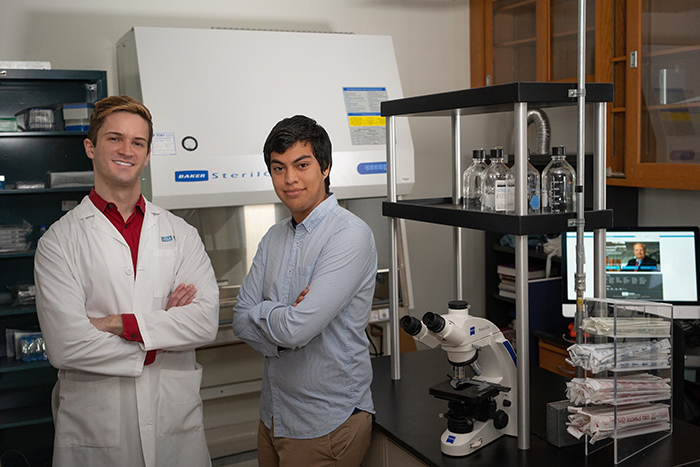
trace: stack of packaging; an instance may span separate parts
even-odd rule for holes
[[[88,131],[89,125],[90,117],[94,108],[94,104],[85,102],[80,103],[67,103],[62,105],[63,113],[64,127],[65,131]]]

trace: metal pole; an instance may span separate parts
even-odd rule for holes
[[[391,362],[391,379],[396,380],[400,379],[399,299],[398,266],[398,222],[397,218],[389,217],[389,248],[390,252],[389,275],[390,322]],[[388,116],[386,120],[387,175],[387,191],[388,201],[393,203],[397,202],[396,163],[395,136],[395,116]]]
[[[576,328],[579,331],[583,314],[583,300],[585,289],[585,272],[584,268],[585,262],[584,233],[585,222],[584,217],[584,194],[585,166],[585,68],[586,0],[579,0],[578,25],[578,88],[576,92],[578,103],[577,157],[576,198],[576,234],[577,232],[575,286],[577,297],[577,306],[575,322]],[[581,342],[582,333],[577,331],[577,342]],[[581,371],[577,367],[577,377]]]
[[[452,132],[453,180],[453,190],[452,194],[453,204],[457,205],[461,203],[462,193],[461,151],[461,134],[460,136],[461,122],[460,117],[457,113],[452,116]],[[462,229],[458,227],[453,227],[453,248],[454,282],[454,290],[455,298],[459,300],[463,300],[463,271],[462,260],[463,256],[462,251]]]
[[[600,102],[595,104],[595,141],[593,189],[593,210],[602,210],[606,209],[606,176],[605,172],[606,162],[606,119],[607,115],[606,108],[606,103]],[[594,229],[594,296],[597,298],[606,298],[606,277],[605,270],[606,242],[606,229]]]
[[[516,332],[517,340],[516,344],[518,360],[517,371],[517,380],[518,448],[522,450],[530,449],[529,357],[528,270],[528,240],[527,235],[515,235],[516,291]],[[514,108],[515,184],[516,189],[515,206],[515,215],[527,215],[527,196],[526,192],[527,162],[527,147],[526,143],[527,121],[527,103],[516,103]]]

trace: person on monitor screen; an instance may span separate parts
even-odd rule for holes
[[[329,173],[332,165],[330,137],[312,118],[296,116],[279,121],[271,131],[263,147],[264,157],[277,195],[292,216],[271,227],[261,241],[249,272],[242,283],[234,310],[233,325],[234,334],[266,357],[261,393],[257,453],[259,467],[328,466],[359,467],[371,440],[373,404],[370,388],[372,373],[366,333],[376,281],[377,255],[372,231],[361,219],[339,206],[335,195],[329,191]]]
[[[635,258],[629,260],[626,270],[642,271],[651,270],[658,270],[658,265],[656,261],[646,255],[646,246],[642,243],[635,243],[634,248],[634,252]]]

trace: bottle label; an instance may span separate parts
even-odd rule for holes
[[[507,184],[505,180],[496,180],[495,185],[495,205],[494,207],[496,212],[505,212],[507,208]]]

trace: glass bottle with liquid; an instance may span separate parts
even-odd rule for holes
[[[490,150],[490,157],[491,161],[487,169],[483,174],[482,179],[482,203],[481,208],[482,212],[488,212],[505,213],[507,206],[507,197],[506,176],[508,169],[504,162],[504,156],[502,147],[498,147]]]
[[[536,168],[530,162],[530,153],[528,148],[527,163],[527,173],[526,177],[527,193],[527,214],[540,213],[540,175]],[[507,176],[507,213],[511,214],[515,212],[515,165],[509,169]]]
[[[464,171],[463,178],[463,205],[464,209],[481,211],[481,206],[482,188],[481,186],[482,176],[488,167],[485,161],[485,151],[482,149],[475,149],[473,152],[471,165]]]
[[[552,147],[552,155],[551,160],[543,171],[542,176],[541,200],[543,213],[552,213],[575,212],[575,191],[576,177],[574,169],[566,160],[566,150],[565,146]]]

